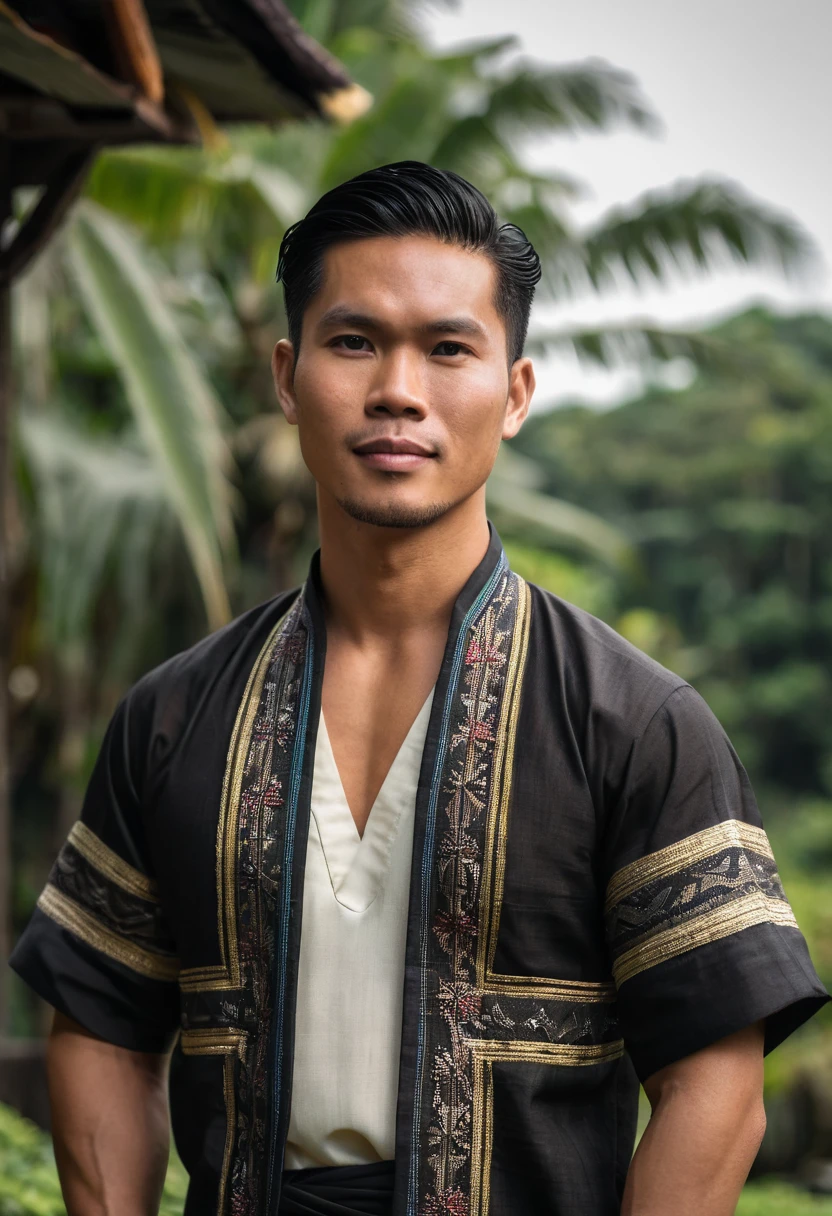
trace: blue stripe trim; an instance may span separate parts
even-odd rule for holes
[[[440,776],[446,750],[451,709],[455,696],[462,664],[463,652],[469,630],[486,602],[491,599],[498,581],[508,569],[508,562],[504,552],[497,566],[466,615],[460,628],[455,648],[450,680],[443,709],[442,726],[432,779],[421,870],[422,896],[421,931],[421,984],[416,1066],[416,1081],[413,1113],[408,1208],[408,1216],[416,1216],[419,1152],[420,1115],[422,1102],[423,1079],[424,1030],[427,1010],[427,998],[425,981],[429,935],[428,923],[430,896],[430,876],[432,867]]]
[[[280,909],[277,922],[278,936],[276,955],[279,962],[277,987],[274,1010],[275,1025],[273,1041],[272,1142],[269,1149],[271,1161],[267,1191],[267,1210],[271,1211],[275,1168],[276,1132],[280,1117],[280,1102],[283,1072],[283,1037],[292,879],[292,869],[299,788],[302,774],[314,662],[314,645],[311,624],[306,620],[307,645],[291,770],[286,822]]]

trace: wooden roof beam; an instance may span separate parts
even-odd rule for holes
[[[80,191],[97,149],[94,144],[69,154],[47,183],[43,193],[22,224],[9,246],[0,252],[0,287],[10,283],[23,272],[31,261],[45,246],[64,218],[72,202]]]
[[[165,92],[163,68],[143,0],[111,0],[104,8],[108,34],[121,78],[136,87],[144,97],[159,107],[163,103]]]

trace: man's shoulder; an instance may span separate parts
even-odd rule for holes
[[[680,689],[690,689],[687,681],[646,654],[603,621],[542,587],[530,582],[532,598],[532,638],[535,662],[556,679],[570,701],[582,712],[627,722],[629,731],[638,734],[665,701]]]

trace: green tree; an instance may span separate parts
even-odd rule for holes
[[[690,387],[676,393],[656,388],[617,409],[602,413],[577,405],[532,418],[513,445],[536,462],[543,488],[605,518],[629,537],[640,559],[620,583],[613,615],[646,610],[678,629],[677,643],[662,656],[696,684],[723,722],[757,779],[788,791],[818,795],[832,792],[832,321],[818,316],[782,317],[754,309],[717,327],[704,337],[729,356],[702,366]]]

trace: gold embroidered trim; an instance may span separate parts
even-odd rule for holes
[[[508,819],[518,715],[528,648],[531,612],[531,591],[526,581],[516,576],[519,584],[517,611],[506,674],[506,683],[500,723],[497,729],[494,750],[493,770],[496,776],[488,813],[484,854],[486,859],[480,894],[479,933],[476,965],[477,983],[481,989],[491,989],[492,981],[500,983],[504,978],[493,976],[493,964],[498,936],[504,884]],[[522,979],[522,983],[537,993],[535,981]]]
[[[613,982],[597,982],[561,980],[544,977],[535,977],[488,974],[487,978],[486,994],[502,994],[522,998],[530,998],[558,1000],[581,1003],[613,1003],[616,999],[617,991]]]
[[[130,894],[151,902],[158,902],[158,886],[156,882],[126,862],[105,844],[83,823],[79,821],[73,825],[68,837],[68,842],[105,877]]]
[[[201,968],[188,968],[180,971],[179,982],[182,991],[209,991],[217,989],[229,989],[233,986],[228,972],[222,966],[208,966]]]
[[[231,1159],[236,1132],[236,1108],[234,1074],[234,1056],[243,1060],[247,1037],[246,1032],[236,1028],[212,1028],[187,1029],[181,1033],[180,1044],[183,1054],[188,1056],[223,1055],[223,1091],[226,1114],[226,1132],[222,1168],[220,1175],[218,1193],[217,1216],[223,1216],[225,1209],[225,1200]]]
[[[753,892],[658,933],[623,953],[613,964],[613,973],[618,986],[646,969],[690,951],[700,946],[719,940],[750,927],[765,923],[798,928],[791,906],[784,900],[768,898],[760,892]]]
[[[676,873],[686,867],[703,861],[725,848],[734,847],[746,849],[773,860],[772,850],[764,830],[737,820],[727,820],[690,836],[674,844],[636,860],[616,872],[612,877],[608,886],[606,901],[607,911],[638,888],[654,880]]]
[[[511,649],[507,663],[506,684],[501,720],[496,731],[494,769],[497,775],[489,808],[484,856],[492,860],[484,869],[480,900],[480,931],[478,935],[477,980],[479,989],[485,994],[594,1003],[613,1003],[617,996],[613,982],[568,981],[543,977],[496,974],[493,970],[504,887],[509,811],[518,717],[529,641],[531,618],[531,590],[525,581],[516,576],[519,584],[518,604]]]
[[[226,1113],[226,1133],[222,1166],[218,1190],[217,1216],[224,1216],[226,1195],[231,1162],[236,1133],[236,1111],[234,1065],[234,1056],[226,1053],[223,1063],[223,1090]]]
[[[493,1064],[501,1062],[535,1063],[566,1066],[585,1066],[617,1060],[623,1055],[624,1045],[622,1039],[605,1044],[579,1045],[514,1041],[500,1042],[485,1040],[470,1041],[474,1064],[473,1073],[473,1102],[471,1156],[470,1216],[488,1216],[490,1204],[490,1181],[493,1144]]]
[[[486,1060],[490,1063],[517,1062],[529,1062],[573,1067],[590,1065],[620,1058],[624,1050],[623,1039],[599,1044],[571,1044],[547,1042],[531,1042],[520,1040],[503,1041],[479,1039],[467,1041],[475,1061]]]
[[[233,1054],[243,1057],[247,1036],[245,1031],[235,1028],[218,1028],[213,1027],[183,1030],[179,1040],[184,1055]]]
[[[175,981],[179,972],[179,961],[171,956],[157,954],[137,945],[102,925],[95,917],[52,885],[48,883],[38,900],[38,906],[53,920],[91,946],[140,974],[159,981]]]
[[[469,1209],[470,1216],[488,1216],[490,1204],[490,1185],[493,1142],[493,1071],[489,1061],[475,1058],[472,1081],[473,1091],[472,1131],[471,1140],[471,1167]]]
[[[183,969],[180,975],[180,986],[183,991],[227,990],[241,987],[237,939],[237,828],[242,780],[254,724],[275,641],[289,614],[297,602],[297,597],[270,632],[251,670],[238,709],[228,751],[221,798],[216,847],[217,918],[218,937],[222,964]]]

